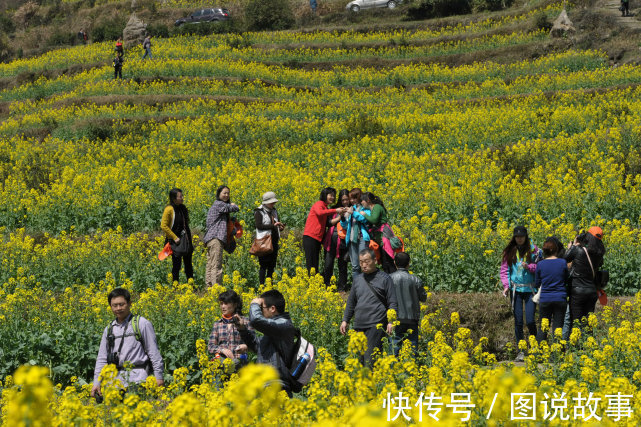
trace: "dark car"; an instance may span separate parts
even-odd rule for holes
[[[179,26],[188,23],[193,23],[210,22],[221,21],[230,19],[229,10],[222,8],[204,8],[195,11],[187,17],[177,20],[174,25]]]

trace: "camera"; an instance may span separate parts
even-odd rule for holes
[[[119,353],[117,352],[109,352],[107,356],[107,363],[109,364],[113,364],[117,366],[119,366]]]

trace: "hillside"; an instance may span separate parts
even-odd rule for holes
[[[469,393],[477,406],[471,416],[475,425],[485,425],[499,394],[493,421],[510,424],[510,393],[534,392],[572,396],[592,394],[603,403],[615,392],[640,398],[639,331],[641,275],[641,74],[636,17],[620,18],[612,1],[578,1],[565,6],[577,32],[552,39],[548,28],[564,7],[563,1],[519,1],[504,10],[423,20],[407,20],[410,5],[354,15],[343,13],[344,3],[321,3],[319,16],[306,16],[307,1],[297,4],[294,30],[245,32],[242,22],[197,31],[212,33],[196,35],[172,30],[172,21],[192,9],[176,2],[137,2],[136,13],[153,33],[153,59],[143,59],[141,45],[126,47],[122,79],[113,79],[114,40],[131,13],[131,2],[59,2],[42,4],[23,26],[1,34],[7,61],[0,64],[0,236],[3,249],[0,274],[0,404],[6,425],[37,419],[50,423],[158,424],[310,425],[314,423],[379,425],[386,418],[380,402],[403,389],[415,401],[419,393]],[[419,354],[385,355],[372,368],[361,367],[362,335],[338,333],[346,297],[320,276],[307,274],[301,240],[309,209],[327,185],[339,190],[358,187],[381,196],[390,224],[412,258],[411,269],[429,289],[428,302],[421,306]],[[500,257],[517,224],[526,226],[532,242],[540,246],[552,234],[569,243],[581,231],[595,225],[603,227],[611,303],[567,339],[515,344],[511,303],[500,294]],[[285,295],[288,312],[305,337],[318,347],[319,365],[311,384],[289,401],[279,394],[274,372],[253,365],[230,378],[231,367],[207,354],[205,341],[220,315],[218,293],[233,288],[241,295],[246,311],[252,298],[273,287]],[[113,316],[106,302],[107,293],[119,285],[133,291],[134,311],[153,322],[165,364],[166,388],[157,388],[153,381],[126,395],[108,386],[106,404],[98,406],[88,395],[100,334]],[[228,185],[245,233],[233,254],[225,255],[223,283],[207,288],[203,279],[208,250],[202,244],[208,210],[220,185]],[[194,278],[171,281],[171,261],[156,257],[166,240],[158,227],[170,188],[182,188],[194,238]],[[259,286],[257,260],[248,253],[254,229],[254,211],[265,191],[275,191],[283,229],[274,278]],[[5,0],[0,25],[8,29],[7,18],[22,3]],[[528,353],[523,368],[498,362],[512,359],[520,348]],[[89,44],[79,44],[75,37],[80,25],[90,33]],[[46,366],[51,369],[25,368],[11,376],[21,364]],[[229,4],[234,16],[240,16],[241,4]],[[639,424],[636,412],[628,422]]]

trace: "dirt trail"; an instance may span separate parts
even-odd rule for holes
[[[606,13],[615,17],[618,23],[629,28],[636,29],[641,29],[641,21],[639,21],[638,16],[641,17],[641,2],[638,0],[630,0],[630,16],[623,17],[619,9],[621,2],[617,0],[599,0],[596,7],[602,10]]]

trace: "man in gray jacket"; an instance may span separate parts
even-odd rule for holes
[[[393,324],[387,320],[387,310],[391,309],[398,310],[396,295],[390,275],[376,268],[375,256],[374,252],[368,248],[359,252],[359,263],[362,273],[354,277],[353,286],[348,298],[342,322],[340,326],[340,332],[344,335],[347,330],[349,321],[354,318],[353,327],[355,331],[364,332],[367,338],[368,346],[364,356],[364,363],[371,364],[371,357],[375,348],[382,349],[382,340],[386,334],[391,335],[393,331]],[[383,324],[383,329],[377,328],[377,324]]]
[[[396,253],[395,260],[397,271],[390,275],[393,282],[398,303],[398,319],[401,323],[395,328],[394,345],[394,351],[397,356],[404,341],[409,340],[416,350],[418,346],[418,331],[420,316],[420,302],[425,302],[427,298],[426,292],[420,279],[409,273],[408,269],[410,261],[410,256],[404,252]]]
[[[249,324],[257,331],[262,333],[263,337],[259,338],[242,324],[237,314],[234,317],[236,327],[240,334],[243,341],[249,349],[257,354],[257,362],[272,365],[279,373],[281,388],[292,398],[292,392],[300,392],[300,386],[291,376],[289,369],[291,365],[294,348],[297,337],[297,331],[285,309],[285,300],[283,294],[276,290],[265,291],[260,297],[251,301],[249,316],[250,320]]]

